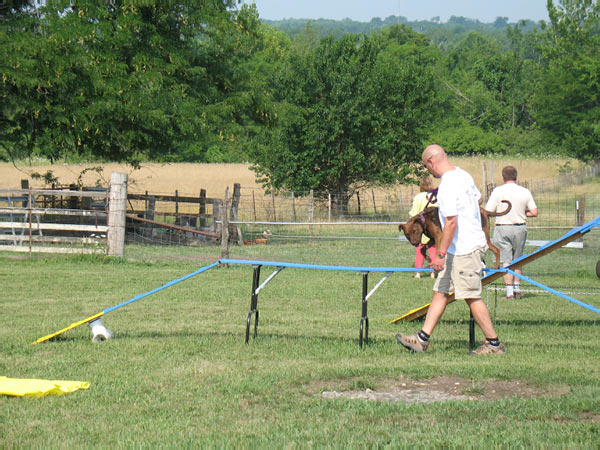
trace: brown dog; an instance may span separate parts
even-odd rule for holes
[[[426,258],[427,249],[434,244],[438,249],[443,233],[437,207],[429,207],[410,219],[404,224],[399,225],[399,229],[403,231],[405,235],[411,244],[416,247],[420,245],[422,235],[425,234],[430,240],[421,250],[423,254]],[[489,217],[503,216],[511,210],[512,204],[506,200],[502,201],[507,204],[506,210],[500,213],[492,212],[488,211],[481,207],[480,209],[482,228],[484,232],[489,249],[494,253],[496,261],[495,269],[499,268],[500,262],[500,258],[499,249],[491,243],[489,232],[490,226]]]

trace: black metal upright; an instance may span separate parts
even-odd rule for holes
[[[255,315],[254,338],[256,338],[257,334],[257,330],[259,319],[259,313],[257,304],[258,298],[258,290],[260,277],[260,273],[261,265],[254,265],[253,278],[252,284],[251,299],[250,311],[247,318],[246,337],[245,341],[247,345],[249,342],[250,331],[250,327],[251,319],[253,314]]]
[[[475,322],[472,313],[470,313],[469,328],[469,348],[471,352],[475,349]]]
[[[363,329],[364,331],[364,340],[365,344],[368,344],[368,335],[369,321],[367,313],[367,309],[368,281],[368,272],[363,272],[362,302],[362,315],[360,323],[359,340],[359,344],[362,349],[363,343]]]

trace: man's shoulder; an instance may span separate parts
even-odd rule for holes
[[[522,186],[515,183],[506,183],[499,186],[495,187],[493,191],[500,193],[505,192],[530,192],[528,189]]]

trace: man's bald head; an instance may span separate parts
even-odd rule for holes
[[[434,177],[439,178],[447,171],[455,168],[449,161],[443,148],[439,145],[434,144],[426,147],[422,154],[422,161],[428,170]]]
[[[440,161],[447,158],[446,154],[444,150],[440,145],[434,144],[435,145],[430,145],[426,147],[422,154],[422,161],[425,165],[430,158],[436,161]]]

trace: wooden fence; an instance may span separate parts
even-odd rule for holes
[[[81,190],[65,189],[27,189],[27,180],[22,180],[22,189],[0,189],[0,250],[20,252],[83,253],[106,252],[110,244],[108,240],[110,201],[110,189],[92,187]],[[176,190],[174,195],[146,193],[142,194],[126,193],[126,207],[123,212],[124,239],[128,241],[159,244],[181,244],[214,243],[221,240],[224,209],[222,199],[206,198],[206,192],[203,188],[198,197],[180,196]],[[240,196],[240,185],[236,184],[232,203],[228,212],[233,219],[237,219],[237,206]],[[240,227],[233,226],[229,234],[234,241],[241,240]],[[117,254],[123,254],[121,249]]]
[[[63,190],[29,189],[0,189],[0,249],[18,252],[75,253],[85,253],[106,252],[107,239],[107,209],[106,192],[94,192]],[[99,204],[103,205],[102,209],[84,209],[47,207],[43,205],[63,203],[67,198],[71,206]]]

